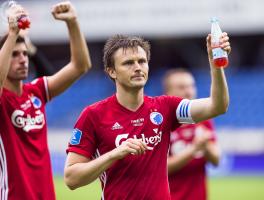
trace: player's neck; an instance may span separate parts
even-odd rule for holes
[[[128,110],[135,111],[143,104],[144,100],[144,89],[142,88],[138,90],[135,90],[127,92],[126,90],[119,88],[117,88],[116,97],[117,97],[117,101],[124,107],[128,109]]]
[[[4,88],[5,88],[19,96],[21,96],[23,91],[23,84],[22,80],[18,80],[16,81],[12,80],[12,81],[7,78],[4,82],[4,86],[3,84]]]

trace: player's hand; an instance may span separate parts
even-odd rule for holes
[[[220,38],[220,47],[224,50],[229,54],[231,52],[231,48],[228,35],[226,32],[223,32]],[[206,37],[207,47],[207,51],[210,59],[213,59],[212,53],[211,40],[211,34],[208,34],[207,39]]]
[[[14,33],[17,34],[19,33],[20,29],[18,27],[18,19],[22,17],[20,16],[28,16],[28,14],[21,5],[17,4],[9,8],[7,14],[9,27],[9,31]]]
[[[67,22],[75,20],[77,17],[76,12],[73,6],[69,1],[65,1],[57,4],[52,7],[52,15],[53,15],[55,19],[65,21]]]
[[[193,143],[194,146],[196,151],[205,150],[208,142],[212,136],[212,132],[207,129],[208,128],[203,127],[199,127],[199,128],[196,133],[194,138]]]
[[[111,155],[117,158],[117,159],[121,159],[130,154],[135,155],[140,155],[144,154],[146,150],[152,150],[152,148],[147,146],[142,140],[138,139],[130,138],[123,142],[122,143],[122,144],[113,150],[113,155]]]

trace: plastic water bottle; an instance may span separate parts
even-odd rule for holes
[[[211,44],[213,57],[214,65],[217,67],[227,67],[228,63],[228,57],[227,52],[223,50],[220,46],[220,38],[222,34],[222,32],[217,19],[216,18],[212,18],[211,23]]]
[[[12,0],[10,0],[3,2],[1,5],[1,17],[3,21],[3,22],[7,22],[7,21],[9,14],[9,9],[17,5],[18,5],[16,1]],[[17,25],[19,29],[26,29],[30,27],[30,20],[28,16],[26,15],[22,15],[17,21]]]

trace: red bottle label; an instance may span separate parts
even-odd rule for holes
[[[214,63],[216,67],[226,67],[228,64],[228,59],[227,52],[222,49],[222,48],[219,47],[217,48],[212,49]]]
[[[30,21],[28,17],[24,15],[23,15],[17,20],[18,24],[18,28],[21,29],[25,29],[30,27]]]

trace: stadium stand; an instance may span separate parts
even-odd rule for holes
[[[255,71],[238,71],[232,72],[231,68],[227,72],[227,76],[229,84],[231,103],[228,112],[224,115],[216,118],[216,123],[217,127],[227,126],[225,127],[253,128],[258,127],[256,128],[264,127],[264,119],[261,115],[264,108],[264,95],[260,95],[264,92],[263,72]],[[84,107],[85,106],[110,95],[114,93],[114,85],[108,77],[101,71],[93,71],[84,77],[69,90],[59,97],[51,101],[47,108],[48,118],[48,123],[49,127],[63,128],[68,127],[68,128],[73,127],[76,118]],[[193,71],[197,81],[198,92],[199,90],[198,97],[205,97],[208,95],[210,88],[209,71]],[[153,96],[162,94],[161,82],[161,78],[164,71],[158,71],[152,72],[146,88],[146,93]]]

